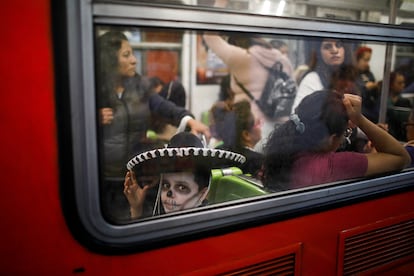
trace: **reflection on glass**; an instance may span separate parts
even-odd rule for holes
[[[325,18],[341,20],[393,24],[413,24],[414,14],[414,3],[410,0],[397,1],[379,0],[370,0],[366,1],[352,0],[347,1],[335,0],[310,1],[296,0],[216,0],[157,0],[153,1],[131,0],[129,1],[138,3],[147,2],[153,4],[184,5],[195,5],[199,7],[216,7],[227,10],[274,16],[281,16],[301,18]],[[391,22],[389,18],[395,16],[389,14],[394,10],[390,5],[395,4],[396,22]],[[214,2],[220,2],[219,6]]]
[[[379,138],[376,124],[389,123],[378,121],[382,97],[391,93],[380,84],[384,77],[385,44],[334,38],[307,38],[288,36],[263,36],[228,32],[220,34],[155,29],[100,26],[96,28],[96,90],[99,124],[99,141],[101,173],[101,201],[104,214],[109,220],[116,222],[179,211],[226,201],[264,195],[273,192],[385,172],[390,169],[397,170],[406,162],[398,142],[388,134]],[[243,155],[246,161],[208,167],[207,177],[195,177],[198,170],[186,163],[185,170],[165,171],[164,169],[177,161],[158,162],[162,152],[153,153],[154,149],[165,149],[176,132],[183,132],[186,124],[196,132],[210,131],[197,136],[198,148],[205,148],[207,156],[222,150]],[[393,57],[393,71],[403,72],[405,89],[413,86],[413,45],[396,45]],[[275,99],[293,99],[284,116],[269,117],[256,100],[261,99],[267,86],[282,94],[269,94]],[[366,156],[375,152],[395,155],[398,164],[387,164],[386,168],[377,168]],[[285,90],[273,84],[282,74],[293,81],[294,94],[283,94]],[[185,97],[183,107],[176,107],[172,94],[177,93],[176,87],[181,87]],[[143,170],[137,171],[135,166],[140,160],[157,159]],[[347,170],[326,169],[320,164],[329,163],[334,154],[334,163]],[[412,104],[412,90],[401,90],[400,96]],[[362,109],[354,115],[347,109],[347,103]],[[388,147],[377,146],[378,140],[384,139],[393,151],[388,153]],[[319,90],[336,91],[330,96],[315,94]],[[315,158],[310,152],[324,153],[325,158]],[[312,176],[316,172],[330,172],[328,176],[324,175]],[[278,65],[278,74],[269,70]],[[127,162],[134,159],[132,167],[127,168]],[[347,137],[343,135],[348,128],[352,130]],[[268,86],[271,73],[274,77],[272,84]],[[285,104],[276,101],[279,109]],[[304,106],[305,99],[312,102]],[[343,158],[338,164],[335,158]],[[348,125],[348,119],[354,122]]]

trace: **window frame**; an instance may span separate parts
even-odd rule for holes
[[[57,114],[68,118],[68,123],[61,122],[57,127],[61,130],[69,126],[71,133],[71,152],[60,149],[60,157],[72,165],[62,169],[71,175],[71,181],[61,181],[61,185],[72,185],[74,195],[73,202],[62,192],[63,209],[73,208],[79,220],[68,222],[81,224],[82,233],[93,238],[90,247],[111,252],[131,248],[135,250],[145,250],[153,246],[157,246],[198,237],[204,237],[219,232],[266,222],[274,222],[291,217],[298,216],[397,192],[403,192],[414,188],[414,171],[410,170],[369,179],[363,179],[325,184],[298,190],[294,190],[194,209],[175,215],[142,220],[123,225],[115,225],[108,222],[103,218],[99,204],[99,159],[97,145],[97,127],[95,94],[94,53],[94,24],[107,24],[131,26],[170,28],[184,30],[239,31],[272,35],[290,35],[306,37],[332,37],[373,41],[408,43],[414,44],[414,30],[403,27],[369,23],[298,19],[246,14],[195,7],[154,6],[147,4],[131,4],[91,3],[87,0],[66,0],[67,63],[70,110],[57,110]],[[155,19],[161,14],[163,19]],[[208,18],[215,18],[213,22]]]

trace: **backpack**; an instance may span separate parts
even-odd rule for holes
[[[261,95],[259,99],[255,99],[249,90],[248,90],[235,78],[236,82],[239,86],[248,96],[252,100],[254,100],[264,114],[271,119],[275,119],[280,117],[289,116],[296,96],[297,89],[295,81],[284,72],[283,71],[283,66],[280,62],[276,62],[269,70],[269,75]]]

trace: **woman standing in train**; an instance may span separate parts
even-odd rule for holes
[[[291,76],[293,73],[293,68],[288,57],[275,48],[268,42],[260,37],[240,35],[232,35],[226,40],[221,36],[217,34],[206,33],[202,36],[206,44],[228,67],[230,74],[230,88],[234,95],[234,102],[238,102],[246,100],[252,103],[252,111],[255,116],[263,122],[262,133],[262,137],[266,138],[273,128],[276,120],[267,117],[260,109],[255,102],[251,100],[244,91],[248,90],[255,99],[259,100],[269,75],[269,70],[277,61],[281,62],[284,72]],[[228,0],[216,0],[214,6],[223,8],[227,6]]]
[[[410,110],[409,110],[412,106],[411,102],[409,99],[402,96],[402,92],[405,87],[405,78],[402,72],[397,71],[393,71],[390,75],[389,84],[389,92],[387,104],[387,122],[389,126],[389,132],[400,141],[404,141],[407,137],[403,128],[403,124],[407,121]]]
[[[189,111],[176,105],[157,94],[150,91],[149,81],[145,78],[136,73],[137,60],[126,36],[121,31],[109,31],[99,37],[97,41],[97,66],[98,70],[97,81],[97,98],[100,120],[101,150],[103,173],[105,177],[123,178],[126,169],[125,165],[130,158],[136,154],[152,147],[146,136],[150,121],[151,114],[157,114],[167,119],[172,124],[182,129],[189,127],[193,133],[202,133],[209,137],[209,128],[193,118]],[[108,213],[118,208],[113,201],[115,197],[125,204],[125,200],[121,192],[122,180],[105,182],[109,184],[101,190],[105,193],[103,205],[108,207]]]
[[[360,46],[355,52],[356,60],[356,64],[358,72],[357,84],[361,93],[362,99],[362,111],[365,116],[374,123],[378,123],[380,96],[378,82],[376,81],[374,76],[370,69],[369,63],[371,59],[372,53],[372,48],[365,46]]]
[[[313,45],[310,50],[309,63],[309,70],[303,75],[301,80],[299,80],[299,84],[297,94],[292,109],[292,113],[302,100],[302,99],[316,91],[324,89],[329,89],[333,87],[332,80],[334,79],[334,75],[340,70],[342,66],[347,66],[354,65],[351,48],[342,41],[337,39],[326,38],[321,40],[311,42]]]
[[[208,127],[194,119],[188,110],[179,107],[164,99],[156,93],[152,93],[149,88],[149,81],[145,78],[136,73],[137,60],[126,37],[122,32],[110,31],[100,37],[97,44],[99,74],[97,81],[99,110],[102,127],[105,167],[105,175],[123,175],[125,170],[125,163],[135,154],[146,149],[146,133],[151,113],[156,113],[168,119],[177,126],[181,125],[190,127],[194,133],[203,133],[209,135]]]

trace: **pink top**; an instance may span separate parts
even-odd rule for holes
[[[352,178],[363,177],[367,171],[368,165],[368,160],[365,154],[353,152],[330,152],[326,153],[309,153],[301,154],[298,159],[294,163],[292,168],[291,183],[291,188],[294,189],[314,185],[348,179]]]

